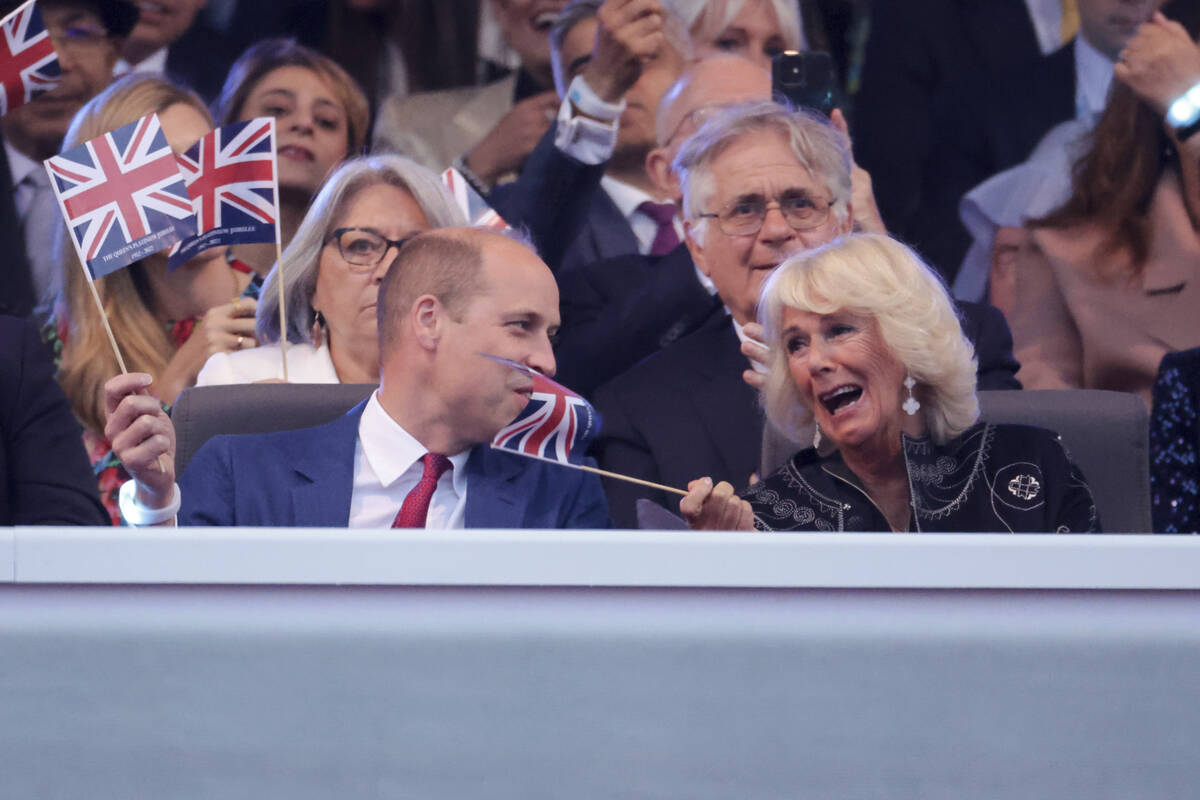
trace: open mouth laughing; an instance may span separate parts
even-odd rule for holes
[[[818,400],[832,417],[855,406],[862,397],[863,393],[862,387],[854,384],[843,384],[831,390],[818,395]]]

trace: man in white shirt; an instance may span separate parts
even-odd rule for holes
[[[176,518],[185,525],[408,527],[593,528],[609,526],[608,509],[596,477],[488,447],[494,435],[526,406],[533,384],[526,374],[485,358],[484,354],[510,359],[552,376],[556,367],[549,339],[559,325],[557,289],[551,272],[526,245],[498,233],[474,229],[441,229],[416,237],[404,246],[380,286],[378,304],[381,363],[380,389],[344,417],[321,427],[265,435],[216,437],[201,448],[178,485],[173,484],[174,433],[155,399],[135,393],[150,382],[145,375],[116,376],[105,386],[109,421],[105,432],[133,479],[122,491],[122,514],[133,524],[164,524]]]
[[[9,112],[0,123],[4,138],[3,161],[0,165],[0,184],[7,184],[0,187],[0,243],[7,255],[0,269],[0,312],[25,316],[53,288],[59,268],[51,253],[52,234],[61,217],[41,161],[59,152],[64,135],[77,110],[109,84],[122,41],[137,20],[138,8],[126,0],[42,0],[37,4],[59,58],[62,79],[56,88]],[[0,5],[0,14],[8,14],[18,3]]]

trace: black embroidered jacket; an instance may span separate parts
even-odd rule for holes
[[[903,452],[907,467],[911,504],[910,532],[1100,532],[1093,495],[1078,467],[1071,461],[1056,433],[1030,426],[977,424],[943,446],[935,445],[929,438],[915,439],[903,435]],[[742,494],[754,509],[756,529],[767,531],[889,531],[891,527],[836,451],[825,457],[810,448],[795,455],[784,467]]]

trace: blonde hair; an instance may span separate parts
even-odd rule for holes
[[[87,428],[100,432],[106,424],[102,385],[120,369],[104,329],[104,324],[64,225],[56,229],[53,248],[62,267],[53,307],[52,322],[65,332],[58,378],[77,416]],[[160,375],[176,349],[151,307],[152,299],[143,265],[141,261],[93,281],[128,370]],[[212,123],[204,103],[193,93],[174,84],[159,75],[134,72],[117,80],[78,111],[65,135],[63,151],[153,113],[159,113],[176,104],[187,104]]]
[[[713,40],[729,26],[748,0],[667,0],[665,5],[675,11],[691,33],[693,40],[698,42]],[[785,46],[788,50],[803,50],[806,46],[798,5],[794,0],[765,0],[776,15]]]
[[[976,392],[976,361],[973,347],[963,334],[954,306],[940,278],[908,247],[885,236],[870,234],[851,234],[787,259],[763,284],[758,316],[770,354],[769,372],[763,390],[763,404],[770,421],[792,437],[812,423],[811,410],[804,406],[789,369],[789,355],[783,338],[782,318],[785,307],[824,315],[844,309],[876,319],[883,341],[918,384],[917,392],[932,439],[941,444],[966,430],[978,420],[979,408]]]

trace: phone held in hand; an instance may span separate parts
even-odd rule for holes
[[[786,102],[796,108],[807,107],[829,116],[835,106],[836,81],[833,62],[829,53],[821,51],[800,52],[786,51],[772,57],[772,94],[777,102]]]

